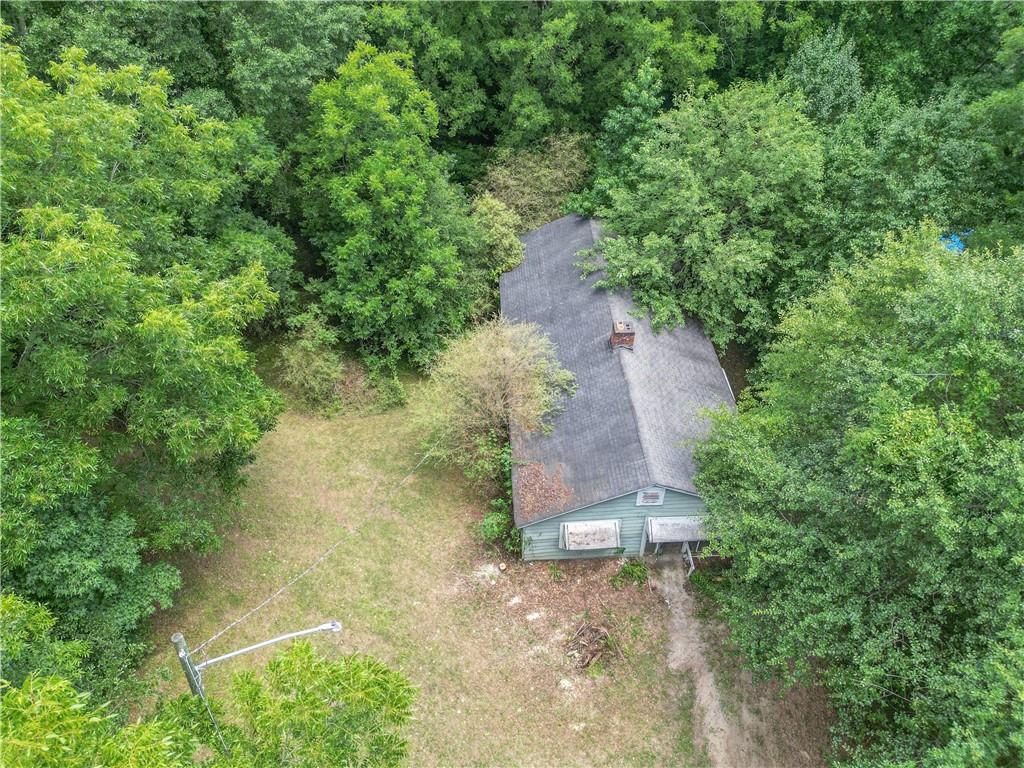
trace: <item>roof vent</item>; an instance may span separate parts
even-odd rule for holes
[[[612,348],[623,347],[633,350],[635,337],[635,330],[632,322],[624,320],[614,320],[613,323],[610,341]]]

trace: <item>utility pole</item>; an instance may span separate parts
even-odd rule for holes
[[[189,649],[182,633],[176,632],[171,637],[171,641],[177,651],[177,655],[192,694],[204,697],[200,672],[192,662]]]
[[[202,670],[214,664],[286,640],[326,631],[341,632],[342,626],[339,621],[333,620],[311,628],[289,633],[233,651],[197,664],[192,661],[190,649],[182,633],[176,632],[171,637],[171,641],[174,646],[185,677],[191,692],[202,700],[225,754],[230,752],[222,735],[206,697],[202,679]]]

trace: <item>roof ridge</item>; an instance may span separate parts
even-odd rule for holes
[[[636,405],[636,393],[631,382],[631,379],[623,362],[622,355],[626,354],[627,348],[619,347],[612,347],[611,352],[615,357],[625,383],[631,412],[638,442],[643,459],[645,472],[647,479],[646,485],[654,484],[654,476],[652,470],[652,463],[641,422]],[[614,302],[615,294],[605,288],[606,302],[612,324],[617,320]],[[632,297],[621,296],[628,303],[632,307]],[[628,349],[629,354],[633,354],[633,349]]]

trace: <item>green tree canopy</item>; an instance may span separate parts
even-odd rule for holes
[[[791,97],[784,96],[777,85],[746,83],[710,97],[683,99],[676,108],[659,117],[652,136],[642,144],[631,179],[610,191],[611,204],[599,211],[612,235],[600,247],[607,286],[632,289],[638,304],[651,312],[656,325],[679,324],[687,314],[700,318],[713,341],[720,346],[735,338],[757,345],[767,336],[781,308],[818,270],[815,259],[806,253],[806,240],[820,208],[823,151],[819,134]]]
[[[404,358],[424,365],[448,335],[460,329],[466,319],[471,296],[461,277],[463,266],[459,245],[465,245],[470,226],[468,204],[448,182],[441,158],[429,147],[438,125],[437,109],[428,92],[417,85],[408,56],[400,53],[380,53],[370,45],[360,43],[340,68],[335,79],[315,86],[311,98],[314,110],[310,128],[300,143],[302,159],[299,174],[302,183],[305,231],[319,248],[328,273],[318,292],[324,310],[339,323],[346,341],[354,342],[374,365],[392,368]]]
[[[1020,760],[1024,597],[1021,554],[1024,540],[1024,340],[1021,329],[1024,312],[1024,251],[951,253],[938,242],[939,230],[930,224],[887,239],[880,253],[839,275],[783,319],[778,342],[763,356],[755,388],[736,414],[718,414],[710,440],[698,450],[698,487],[709,508],[709,527],[714,547],[733,560],[720,596],[735,639],[754,666],[785,679],[818,671],[838,712],[841,742],[861,764],[1012,765]]]
[[[291,257],[281,235],[240,208],[243,195],[265,167],[258,140],[249,125],[203,120],[168,101],[166,74],[145,75],[137,66],[108,71],[86,63],[84,52],[74,48],[50,70],[52,85],[30,76],[18,48],[3,45],[4,172],[2,349],[4,460],[4,585],[48,605],[64,633],[96,631],[95,649],[116,645],[178,586],[176,570],[145,555],[182,546],[207,547],[214,541],[211,521],[230,505],[254,446],[276,418],[280,400],[257,379],[241,334],[279,301],[267,278],[288,289]]]
[[[315,652],[309,644],[300,642],[272,658],[261,676],[250,672],[235,675],[228,707],[212,696],[210,700],[229,752],[225,753],[198,697],[184,696],[163,706],[156,714],[129,725],[120,725],[106,708],[62,678],[30,676],[19,686],[0,682],[4,717],[0,723],[0,759],[11,768],[85,768],[91,766],[166,768],[277,768],[288,765],[316,768],[334,766],[389,768],[404,763],[408,747],[400,731],[410,718],[414,690],[401,674],[366,656],[348,656],[332,661]]]
[[[784,78],[787,84],[803,93],[806,100],[806,112],[815,120],[824,123],[835,123],[856,106],[862,95],[862,82],[860,66],[855,54],[853,41],[843,36],[841,29],[833,28],[824,35],[810,38],[803,44],[787,65]]]

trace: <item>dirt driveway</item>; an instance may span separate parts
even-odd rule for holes
[[[668,666],[671,671],[689,673],[692,679],[694,698],[693,716],[694,742],[714,768],[812,768],[825,765],[822,754],[828,743],[829,720],[823,695],[816,689],[794,688],[780,699],[778,686],[755,683],[750,674],[742,669],[736,656],[728,653],[727,629],[716,623],[698,616],[697,605],[682,557],[668,555],[658,558],[651,570],[653,584],[668,606]]]

